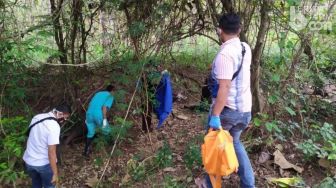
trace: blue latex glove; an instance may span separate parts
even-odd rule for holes
[[[221,126],[221,122],[219,116],[212,116],[210,117],[209,126],[214,129],[219,129]]]

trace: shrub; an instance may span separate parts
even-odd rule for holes
[[[310,130],[310,139],[307,140],[301,143],[297,144],[297,148],[301,150],[302,151],[304,155],[306,160],[310,160],[316,157],[322,158],[326,158],[330,160],[336,160],[336,133],[334,130],[333,125],[332,125],[328,123],[324,123],[322,127],[318,125],[312,126],[312,130]]]
[[[24,168],[22,158],[24,150],[24,144],[26,140],[26,134],[28,123],[26,119],[22,117],[15,117],[11,118],[4,118],[0,120],[0,124],[5,132],[3,132],[4,135],[0,137],[0,146],[1,150],[0,157],[0,184],[12,184],[14,187],[17,179],[25,177],[24,172]]]
[[[165,141],[163,147],[159,149],[159,150],[155,157],[155,164],[161,168],[163,168],[167,167],[172,166],[173,162],[173,158],[171,149],[167,141]]]

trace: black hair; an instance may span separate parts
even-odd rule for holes
[[[105,90],[109,92],[111,92],[114,88],[115,87],[111,84],[109,84],[106,88]]]
[[[223,14],[220,19],[219,22],[219,28],[221,28],[222,29],[224,33],[229,34],[237,34],[239,31],[241,25],[240,24],[240,16],[238,14],[234,13],[229,13],[227,14]]]
[[[71,107],[69,105],[65,104],[60,104],[62,105],[59,105],[54,109],[60,112],[67,113],[71,114],[72,110],[71,112]]]

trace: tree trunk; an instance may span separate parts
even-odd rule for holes
[[[131,41],[134,47],[135,54],[134,57],[134,61],[138,61],[140,58],[139,40],[139,37],[138,36],[134,36],[130,35]],[[124,12],[126,17],[126,20],[128,28],[129,30],[131,27],[132,22],[133,24],[133,18],[132,20],[131,14],[128,9],[126,5],[124,8]]]
[[[260,99],[260,88],[259,84],[260,76],[260,66],[261,58],[263,50],[266,40],[266,36],[269,29],[270,22],[270,18],[269,14],[270,10],[270,6],[273,2],[270,0],[263,0],[261,7],[260,25],[259,28],[257,39],[255,46],[253,50],[252,67],[251,83],[252,97],[252,103],[253,105],[252,110],[253,114],[257,113],[262,111],[262,107]]]
[[[234,12],[234,9],[232,0],[221,0],[222,5],[223,5],[222,9],[222,13],[230,13]]]
[[[54,31],[54,36],[58,49],[61,54],[60,56],[60,60],[62,64],[66,64],[67,62],[67,51],[64,44],[63,31],[62,27],[60,23],[60,14],[63,2],[63,0],[59,0],[57,3],[57,7],[56,8],[55,0],[50,0],[51,10],[53,23]]]
[[[79,55],[81,58],[84,64],[87,63],[86,52],[86,35],[85,24],[85,20],[83,18],[83,14],[80,15],[81,31],[81,43],[80,48]]]
[[[288,75],[285,81],[283,82],[282,83],[280,87],[283,91],[285,87],[288,82],[293,81],[293,80],[295,77],[295,69],[297,65],[300,61],[300,57],[304,51],[304,50],[306,47],[310,42],[311,41],[307,38],[301,38],[301,42],[300,46],[294,55],[291,63],[291,67],[290,67]]]
[[[207,0],[207,2],[209,6],[210,12],[209,10],[211,18],[214,26],[216,26],[218,22],[218,19],[219,15],[216,8],[216,2],[212,0]]]
[[[101,41],[103,47],[104,53],[104,64],[108,64],[106,63],[110,62],[110,53],[109,55],[110,50],[109,45],[110,45],[108,35],[108,30],[106,25],[108,20],[108,16],[105,10],[104,9],[100,11],[100,22],[102,30],[102,34]]]
[[[78,25],[81,13],[81,4],[80,0],[73,0],[72,5],[72,27],[70,40],[71,40],[70,48],[71,52],[71,58],[72,64],[75,64],[75,43],[77,36]]]

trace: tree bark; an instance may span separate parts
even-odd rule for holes
[[[211,18],[214,26],[216,26],[218,22],[218,19],[219,15],[216,9],[216,2],[213,0],[207,0],[208,6],[209,4],[210,12],[209,10]]]
[[[106,10],[102,9],[100,12],[100,22],[102,30],[102,34],[101,41],[103,47],[104,53],[104,62],[106,65],[109,61],[110,63],[110,53],[109,55],[110,50],[109,46],[110,44],[108,36],[108,30],[106,25],[108,20],[108,16],[106,12]]]
[[[63,0],[61,0],[57,1],[57,6],[56,8],[55,0],[50,0],[51,10],[52,17],[54,30],[54,36],[58,49],[61,54],[60,56],[60,60],[62,64],[67,64],[67,51],[64,44],[63,31],[62,27],[60,23],[60,15],[61,9],[63,2]]]
[[[75,64],[75,43],[77,36],[78,25],[80,17],[81,11],[81,0],[73,0],[72,5],[72,27],[70,40],[71,40],[70,48],[71,52],[71,58],[72,64]]]
[[[222,9],[222,13],[230,13],[234,12],[234,9],[232,0],[221,0],[222,5],[223,5]]]
[[[270,0],[263,0],[261,5],[261,9],[260,24],[256,43],[252,53],[253,58],[252,59],[252,70],[251,81],[252,99],[252,103],[253,105],[252,110],[253,114],[257,113],[262,111],[262,107],[260,99],[260,87],[259,83],[260,79],[260,66],[261,58],[263,50],[266,40],[266,36],[269,29],[270,22],[270,18],[269,14],[270,10],[270,6],[273,2]]]
[[[86,52],[86,34],[85,25],[85,21],[83,17],[83,14],[81,14],[79,20],[80,18],[81,28],[80,26],[81,34],[81,43],[79,51],[79,55],[81,58],[84,64],[87,63]]]
[[[98,7],[91,13],[89,17],[90,19],[89,23],[89,27],[86,31],[85,26],[85,19],[83,18],[83,14],[80,14],[79,18],[81,23],[81,42],[79,54],[83,54],[83,62],[85,63],[87,62],[86,51],[87,53],[86,47],[86,43],[87,37],[88,37],[93,26],[93,24],[94,18],[99,10],[105,5],[105,1],[101,1]]]
[[[280,87],[283,91],[285,87],[288,82],[292,80],[295,76],[295,69],[297,65],[300,61],[300,57],[304,51],[307,46],[310,42],[309,38],[308,37],[306,38],[301,38],[301,42],[300,46],[294,55],[291,63],[291,67],[290,67],[288,75],[285,81],[283,82],[282,83]]]

